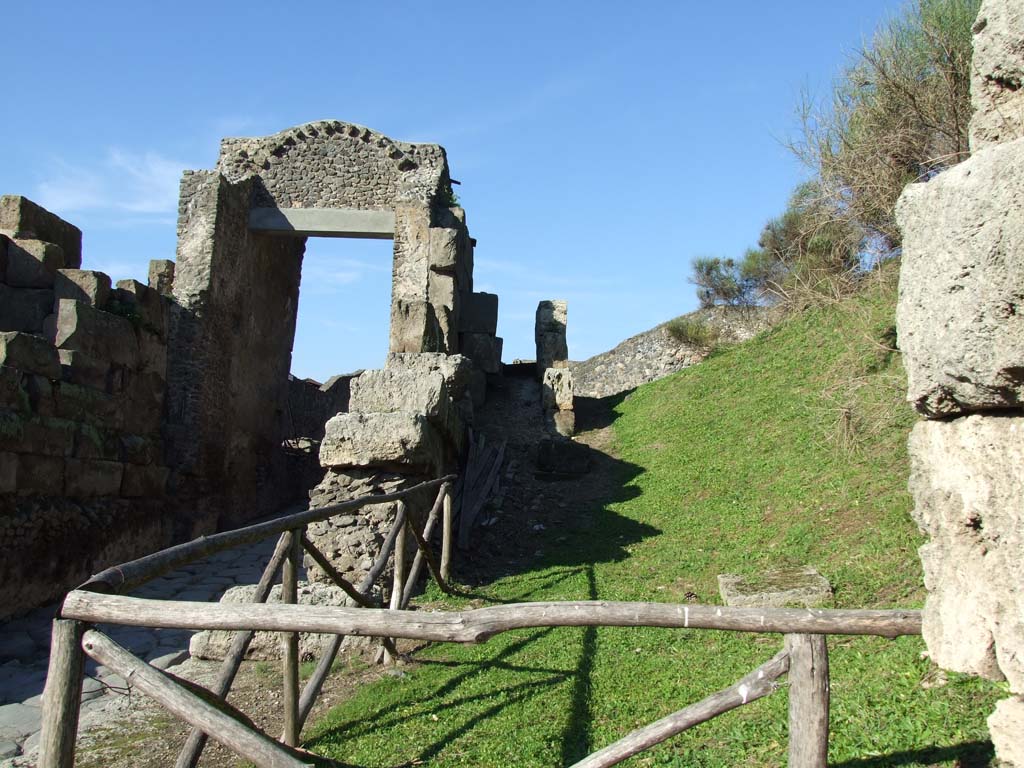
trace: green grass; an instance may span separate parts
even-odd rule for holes
[[[622,485],[608,502],[564,526],[562,542],[546,542],[543,557],[525,572],[503,578],[482,589],[494,601],[591,599],[718,602],[716,575],[724,572],[752,574],[765,567],[811,564],[834,583],[836,607],[920,607],[924,594],[916,549],[923,542],[909,516],[905,440],[914,416],[902,403],[903,376],[898,356],[884,347],[891,334],[894,294],[891,280],[842,305],[814,309],[747,343],[718,352],[703,364],[637,390],[617,406],[615,431]],[[310,730],[313,749],[357,766],[552,766],[569,764],[630,731],[728,685],[775,653],[782,638],[709,631],[570,628],[512,632],[477,647],[436,645],[418,654],[419,667],[361,689]],[[830,764],[853,768],[892,766],[983,766],[991,758],[984,718],[1000,695],[999,686],[952,674],[946,686],[924,689],[920,683],[931,670],[921,639],[830,638],[832,685]],[[722,716],[633,759],[628,765],[721,766],[776,766],[786,763],[786,697],[785,691]],[[450,607],[460,604],[432,592],[427,598]]]

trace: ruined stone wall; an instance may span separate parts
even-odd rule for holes
[[[1024,13],[1015,0],[984,0],[976,25],[972,93],[978,111],[971,123],[972,158],[927,182],[907,187],[898,204],[897,217],[904,234],[897,319],[899,340],[908,374],[908,399],[925,419],[914,426],[909,445],[912,464],[910,487],[915,499],[915,518],[930,540],[920,551],[928,590],[923,631],[931,656],[940,666],[1008,682],[1012,697],[1000,702],[988,723],[1001,765],[1024,766],[1024,590],[1024,400],[1024,122],[1021,118],[1021,63],[1024,59]]]
[[[583,361],[569,363],[574,376],[576,395],[589,398],[602,398],[628,392],[643,384],[659,379],[702,361],[707,355],[707,350],[681,342],[672,337],[666,323],[625,340],[612,349]],[[761,308],[739,309],[724,306],[691,313],[685,317],[710,324],[725,343],[745,341],[770,326],[773,321],[772,313]]]
[[[232,526],[279,507],[282,468],[280,448],[284,433],[284,419],[304,238],[278,238],[251,232],[247,226],[254,181],[248,178],[234,185],[215,171],[189,173],[184,177],[170,334],[170,391],[167,431],[181,480],[180,499],[193,516],[194,533]]]
[[[172,541],[173,525],[164,513],[169,473],[160,428],[165,392],[168,299],[157,291],[130,279],[113,284],[106,274],[81,268],[81,232],[23,197],[4,196],[0,204],[0,250],[0,552],[0,619],[31,608],[74,586],[95,570],[157,549]]]

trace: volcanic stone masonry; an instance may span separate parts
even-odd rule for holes
[[[909,185],[900,199],[896,213],[904,236],[897,321],[899,339],[908,375],[908,399],[925,419],[914,427],[909,444],[912,463],[910,487],[916,501],[915,519],[931,540],[920,550],[928,593],[924,615],[924,635],[933,660],[942,667],[1008,681],[1012,696],[1000,702],[988,722],[997,755],[1005,766],[1024,766],[1024,539],[1024,306],[1024,26],[1024,8],[1015,0],[984,0],[975,26],[972,84],[971,158],[927,182]]]
[[[311,487],[314,504],[410,485],[458,468],[473,412],[486,395],[486,375],[500,372],[501,339],[496,336],[498,296],[473,292],[473,250],[464,210],[454,205],[445,151],[440,145],[400,143],[359,125],[320,120],[260,138],[224,139],[216,169],[185,172],[181,181],[176,260],[151,261],[148,286],[81,269],[81,231],[21,196],[0,197],[0,543],[11,555],[0,566],[0,620],[54,598],[102,567],[278,510]],[[305,238],[311,236],[392,238],[394,243],[390,354],[385,369],[336,377],[323,386],[289,376]],[[395,510],[373,508],[314,535],[347,572],[360,569]],[[410,503],[410,515],[420,518],[429,499]]]

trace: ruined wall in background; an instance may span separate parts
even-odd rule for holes
[[[174,534],[172,519],[165,514],[168,473],[160,427],[165,395],[168,297],[131,279],[112,285],[109,275],[76,268],[81,265],[81,232],[23,197],[5,196],[0,199],[0,295],[0,552],[0,620],[56,597],[95,570],[155,550],[171,542]]]
[[[900,199],[896,214],[904,236],[897,318],[899,341],[908,375],[908,399],[925,419],[914,427],[909,444],[912,467],[910,487],[915,499],[915,518],[930,540],[920,551],[927,589],[923,633],[933,660],[942,667],[1007,681],[1013,696],[1000,702],[988,722],[998,757],[1006,766],[1024,766],[1024,590],[1024,389],[1024,103],[1021,90],[1024,55],[1024,11],[1015,0],[984,0],[975,28],[972,98],[978,111],[971,122],[972,158],[925,183],[910,185]]]
[[[187,173],[182,183],[182,203],[179,213],[179,236],[169,339],[170,353],[167,432],[177,473],[179,500],[192,518],[193,535],[238,524],[276,509],[282,501],[280,480],[284,470],[280,454],[286,405],[304,237],[279,238],[251,232],[247,225],[254,183],[250,178],[234,184],[215,171]]]

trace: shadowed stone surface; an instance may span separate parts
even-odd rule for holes
[[[67,268],[80,268],[82,257],[82,235],[79,229],[21,195],[2,195],[0,199],[0,231],[8,234],[12,237],[43,240],[58,245],[63,253],[63,266]]]

